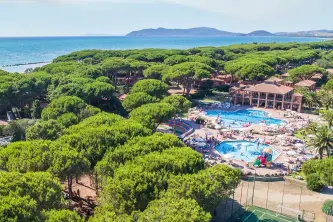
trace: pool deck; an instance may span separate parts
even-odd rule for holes
[[[195,148],[196,150],[204,155],[208,155],[207,161],[212,164],[216,164],[220,163],[219,159],[223,159],[223,155],[215,150],[215,146],[221,142],[231,140],[247,140],[252,141],[257,138],[267,141],[271,141],[276,140],[276,135],[272,136],[267,135],[263,135],[264,133],[261,126],[257,124],[250,126],[253,130],[257,131],[261,134],[250,135],[254,138],[252,139],[247,139],[242,135],[232,135],[232,138],[221,138],[219,130],[211,129],[206,128],[206,126],[196,124],[192,122],[192,124],[195,129],[194,133],[187,138],[191,139],[196,137],[206,138],[206,134],[210,132],[210,137],[216,138],[218,142],[212,145],[207,149]],[[271,146],[281,154],[272,162],[276,163],[280,163],[282,167],[274,168],[269,168],[261,167],[257,168],[249,167],[247,163],[243,161],[233,160],[227,160],[222,164],[227,164],[232,166],[236,168],[239,168],[246,174],[252,173],[250,174],[267,175],[265,174],[273,175],[275,174],[284,175],[288,173],[289,169],[291,169],[297,158],[302,159],[306,155],[300,155],[296,157],[291,157],[287,156],[287,151],[292,151],[293,146],[283,146],[279,144],[271,144]],[[284,116],[291,112],[278,110],[258,108],[254,108],[246,106],[237,106],[223,111],[234,111],[238,110],[245,109],[259,110],[264,111],[270,114],[272,118],[277,118],[288,122],[288,125],[294,128],[301,128],[308,124],[308,120],[315,120],[319,117],[315,115],[300,113],[296,114],[303,119],[287,118]],[[296,137],[285,135],[285,138],[282,139],[286,140],[287,138],[291,140]],[[216,121],[214,120],[217,118],[204,116],[208,120]],[[310,154],[310,151],[306,150],[306,154]]]

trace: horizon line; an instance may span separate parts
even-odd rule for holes
[[[134,30],[129,32],[125,34],[96,34],[92,33],[77,35],[38,35],[18,36],[0,36],[0,38],[41,38],[46,37],[44,38],[61,37],[125,37],[132,32],[136,32],[139,31],[152,29],[155,30],[159,29],[180,30],[185,30],[199,28],[206,28],[215,29],[219,31],[234,33],[241,34],[249,34],[256,31],[264,31],[268,32],[272,34],[283,33],[296,33],[300,32],[321,31],[333,31],[333,30],[327,29],[317,29],[307,30],[289,31],[285,31],[271,32],[264,29],[257,29],[250,32],[239,32],[223,30],[214,27],[202,26],[200,27],[180,28],[167,28],[163,27],[151,28],[143,28],[138,30]],[[303,37],[323,38],[324,37],[312,36],[299,36],[302,37]],[[291,37],[298,37],[298,36],[288,36]],[[184,37],[192,37],[190,36],[183,36]],[[218,37],[224,37],[222,36],[215,36]],[[215,37],[213,36],[207,36],[210,37]],[[146,36],[144,37],[148,37],[150,36]],[[178,37],[182,37],[182,36],[178,36]],[[135,36],[138,37],[140,36]]]

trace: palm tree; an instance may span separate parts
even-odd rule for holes
[[[304,95],[305,102],[308,106],[311,111],[312,109],[316,104],[317,100],[316,95],[316,93],[311,91],[311,92],[308,93]]]
[[[322,114],[323,119],[327,121],[329,129],[330,128],[333,126],[333,111],[329,110],[323,110],[319,112]]]
[[[333,106],[333,96],[331,92],[327,91],[325,91],[321,90],[319,93],[318,98],[319,96],[319,101],[322,107],[325,107],[326,111],[327,110]]]
[[[307,106],[310,110],[315,106],[318,100],[317,95],[315,92],[309,90],[309,89],[302,87],[297,89],[296,88],[296,93],[297,92],[303,95],[303,104]]]
[[[310,144],[313,148],[317,155],[318,153],[321,160],[325,151],[328,156],[330,155],[330,152],[333,147],[333,131],[329,128],[326,126],[322,126],[318,128],[314,138],[310,141]]]

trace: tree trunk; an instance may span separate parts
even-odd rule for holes
[[[186,89],[186,93],[187,97],[189,97],[191,90],[191,84],[187,85]]]
[[[96,193],[98,194],[99,189],[98,176],[97,171],[95,174],[95,185]]]
[[[15,108],[16,112],[19,119],[21,119],[20,113],[19,112],[16,106]]]
[[[326,148],[328,149],[326,150],[328,158],[330,157],[331,148],[330,150],[330,148]]]
[[[129,74],[127,76],[126,91],[129,92],[130,79],[132,75],[131,76],[131,72],[129,72]]]
[[[114,76],[115,80],[114,78],[114,85],[116,91],[117,89],[117,74],[116,72]]]
[[[68,177],[68,188],[69,196],[71,199],[73,195],[72,194],[72,177],[70,174]]]
[[[176,124],[176,117],[175,115],[173,119],[174,119],[173,129],[173,133],[176,134],[175,130]]]

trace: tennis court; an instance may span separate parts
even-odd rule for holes
[[[241,217],[236,220],[239,222],[255,222],[259,221],[272,222],[292,222],[299,221],[295,218],[292,218],[276,213],[272,211],[257,207],[253,206],[250,206],[245,213]]]

